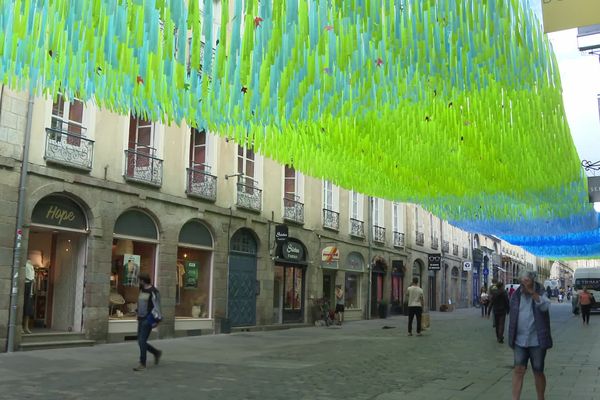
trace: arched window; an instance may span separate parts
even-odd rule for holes
[[[231,239],[231,246],[230,250],[233,252],[245,253],[250,254],[257,254],[258,245],[253,235],[250,230],[244,228],[239,230],[235,233]]]

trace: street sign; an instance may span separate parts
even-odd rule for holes
[[[472,269],[472,263],[468,261],[467,261],[463,263],[463,271],[471,271]]]
[[[435,254],[429,254],[428,257],[428,270],[440,270],[441,268],[441,256],[440,252]]]

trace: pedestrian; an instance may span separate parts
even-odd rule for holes
[[[137,337],[140,353],[139,365],[133,369],[136,371],[142,371],[146,369],[146,360],[148,351],[153,354],[155,366],[158,364],[162,355],[162,351],[157,349],[148,343],[149,336],[153,328],[157,326],[162,319],[160,308],[160,296],[159,292],[152,284],[149,274],[141,272],[138,277],[140,289],[138,299],[137,318],[138,322]]]
[[[534,271],[525,270],[521,274],[520,280],[521,284],[510,300],[509,337],[509,346],[514,350],[514,365],[512,383],[512,400],[520,400],[524,376],[530,360],[533,372],[537,396],[538,400],[544,400],[546,381],[544,373],[544,366],[546,351],[553,346],[551,334],[549,311],[550,301],[544,293],[543,287],[535,282],[536,275]]]
[[[342,325],[344,318],[344,313],[345,309],[344,302],[344,290],[343,290],[341,285],[337,285],[335,291],[336,302],[335,313],[337,319],[336,323],[340,326]]]
[[[422,288],[419,287],[419,277],[413,277],[412,281],[412,285],[408,289],[406,295],[408,306],[409,315],[408,328],[408,336],[412,336],[412,325],[414,317],[416,316],[417,324],[417,336],[421,336],[421,322],[422,312],[424,304],[424,296]]]
[[[489,288],[488,293],[488,305],[486,311],[486,316],[489,320],[492,310],[492,306],[493,300],[498,291],[497,284],[498,281],[497,278],[492,278],[492,284]],[[493,327],[495,327],[495,322],[493,322]]]
[[[485,318],[489,301],[489,296],[485,287],[484,285],[480,290],[480,295],[479,299],[481,311],[481,314],[482,318]]]
[[[494,297],[492,301],[492,306],[496,331],[496,336],[498,343],[504,343],[504,332],[506,315],[509,311],[509,300],[507,292],[504,290],[504,286],[502,282],[498,282],[497,285],[498,291]]]
[[[515,290],[514,285],[511,284],[509,291],[509,298],[511,298],[514,293],[516,289]]]
[[[592,300],[593,296],[584,285],[582,290],[578,294],[578,307],[580,308],[583,321],[583,325],[589,325],[589,320],[593,301]]]

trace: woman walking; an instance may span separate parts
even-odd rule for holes
[[[482,318],[486,318],[486,311],[488,306],[489,300],[489,296],[485,287],[481,287],[479,300],[480,302],[481,314]]]
[[[589,293],[587,287],[584,287],[582,291],[578,295],[578,305],[580,309],[584,325],[589,325],[589,320],[591,311],[591,307],[593,302],[593,297],[591,293]]]

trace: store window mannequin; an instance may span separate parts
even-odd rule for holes
[[[34,299],[33,295],[35,275],[35,270],[33,265],[30,259],[28,259],[25,266],[25,282],[24,297],[23,318],[22,325],[23,333],[30,334],[32,333],[29,327],[31,319],[33,319],[34,315]]]

